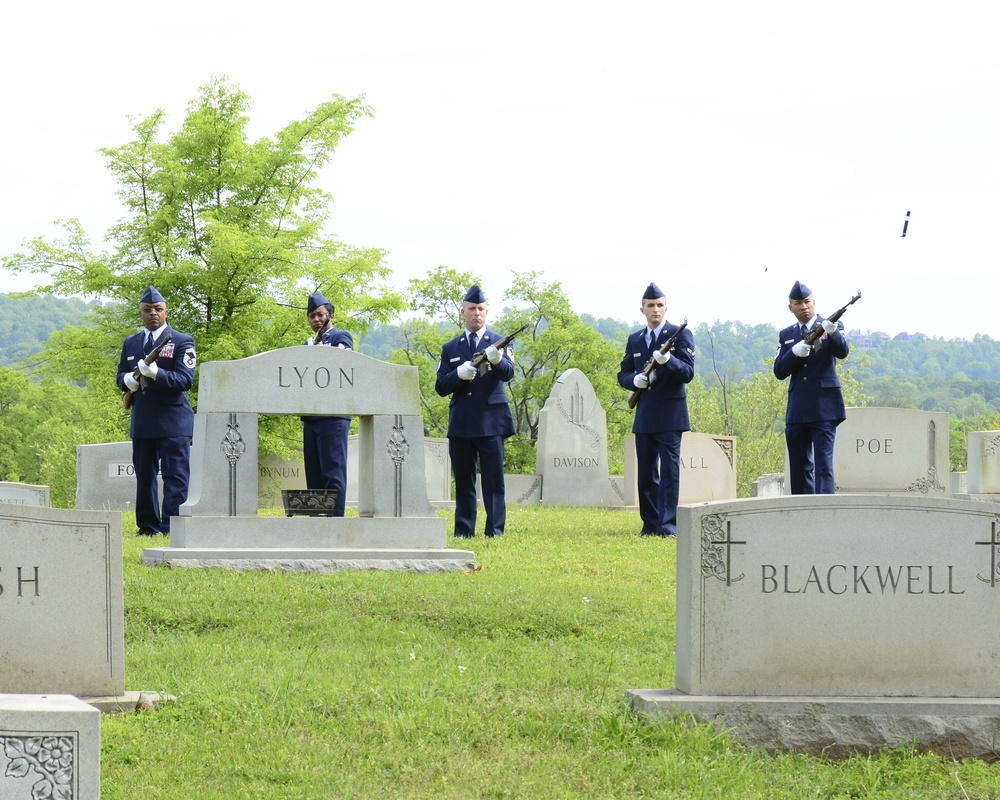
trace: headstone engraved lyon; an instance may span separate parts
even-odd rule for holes
[[[536,449],[536,473],[541,476],[541,500],[544,505],[590,506],[605,506],[608,502],[608,462],[606,413],[600,404],[592,385],[584,373],[577,369],[568,369],[559,376],[539,415],[539,431]]]

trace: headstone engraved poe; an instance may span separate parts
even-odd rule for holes
[[[847,408],[847,418],[838,428],[834,452],[834,467],[837,492],[849,493],[884,492],[947,497],[950,493],[949,420],[947,412],[930,412],[907,409],[871,407]]]
[[[301,346],[268,352],[235,361],[206,363],[201,366],[188,498],[171,522],[170,547],[146,549],[143,563],[154,565],[328,571],[349,568],[435,570],[464,569],[475,563],[472,552],[446,549],[446,520],[438,518],[427,497],[417,369],[385,363],[351,350]],[[353,415],[359,418],[358,517],[257,517],[258,476],[257,420],[260,413],[294,415]]]
[[[684,506],[678,512],[676,688],[669,690],[634,690],[633,708],[651,715],[691,713],[699,719],[717,722],[747,743],[772,750],[792,749],[838,757],[854,750],[869,752],[910,743],[954,757],[978,757],[994,752],[1000,735],[1000,625],[1000,504],[922,495],[838,495],[766,498]]]
[[[536,449],[536,473],[542,476],[541,498],[543,505],[604,506],[608,504],[609,486],[606,413],[600,404],[590,382],[584,373],[575,368],[566,370],[558,378],[539,415],[539,431]]]

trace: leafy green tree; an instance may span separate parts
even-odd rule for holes
[[[115,355],[123,336],[137,328],[137,301],[146,285],[155,285],[168,300],[171,323],[194,336],[201,360],[231,359],[303,342],[305,294],[319,289],[335,304],[341,326],[362,331],[372,322],[389,320],[405,307],[404,298],[384,285],[388,272],[381,250],[355,248],[323,233],[333,197],[313,184],[321,168],[328,164],[337,145],[359,119],[372,113],[361,98],[347,99],[337,95],[273,136],[250,142],[246,132],[250,98],[225,78],[215,78],[199,91],[178,131],[164,137],[164,111],[131,121],[135,139],[118,147],[102,149],[127,214],[106,235],[111,249],[96,253],[77,219],[62,220],[65,237],[52,242],[37,238],[27,243],[27,251],[3,258],[5,268],[49,277],[44,292],[106,298],[111,304],[98,310],[96,323],[107,335],[81,343],[59,368],[74,379],[95,378]]]
[[[392,319],[406,306],[401,294],[387,287],[383,250],[351,247],[324,233],[333,197],[315,185],[316,178],[358,119],[372,114],[361,98],[347,99],[338,94],[271,136],[251,141],[247,134],[250,97],[222,76],[200,88],[177,132],[165,135],[163,110],[131,121],[135,139],[120,146],[102,149],[126,213],[104,238],[108,248],[97,252],[77,219],[61,220],[62,237],[51,241],[39,237],[25,243],[25,250],[3,258],[5,269],[47,277],[48,283],[36,293],[77,295],[108,301],[90,313],[91,327],[69,326],[51,336],[38,362],[49,374],[88,385],[94,415],[106,396],[118,397],[114,377],[122,339],[138,328],[138,300],[147,285],[155,285],[168,300],[170,324],[194,336],[200,361],[233,359],[303,342],[307,334],[305,296],[319,289],[336,305],[338,327],[361,333],[371,324]],[[291,417],[261,420],[260,450],[282,453],[298,424]],[[125,419],[111,417],[119,422],[115,437],[123,437]]]

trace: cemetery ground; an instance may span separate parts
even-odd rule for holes
[[[102,796],[105,800],[245,798],[623,798],[1000,798],[1000,764],[950,760],[909,747],[841,761],[755,752],[733,744],[724,732],[680,722],[646,723],[630,713],[623,695],[629,688],[668,688],[674,685],[675,541],[638,537],[637,514],[613,510],[511,506],[503,539],[449,540],[449,546],[475,550],[480,571],[431,574],[368,572],[301,574],[144,567],[141,549],[161,541],[126,536],[124,544],[126,687],[175,696],[155,710],[102,717]],[[122,530],[135,530],[127,513]]]

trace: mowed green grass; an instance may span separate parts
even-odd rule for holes
[[[638,536],[638,515],[624,511],[511,507],[503,539],[449,540],[449,546],[474,550],[482,570],[428,575],[370,572],[323,574],[256,573],[143,567],[141,549],[167,541],[132,538],[131,520],[126,517],[124,542],[126,688],[167,693],[178,698],[155,711],[102,718],[102,795],[105,800],[235,798],[937,798],[1000,798],[1000,767],[979,761],[957,762],[907,749],[839,762],[789,755],[771,756],[734,745],[724,732],[678,722],[645,723],[629,711],[624,694],[630,688],[674,686],[675,542]]]

